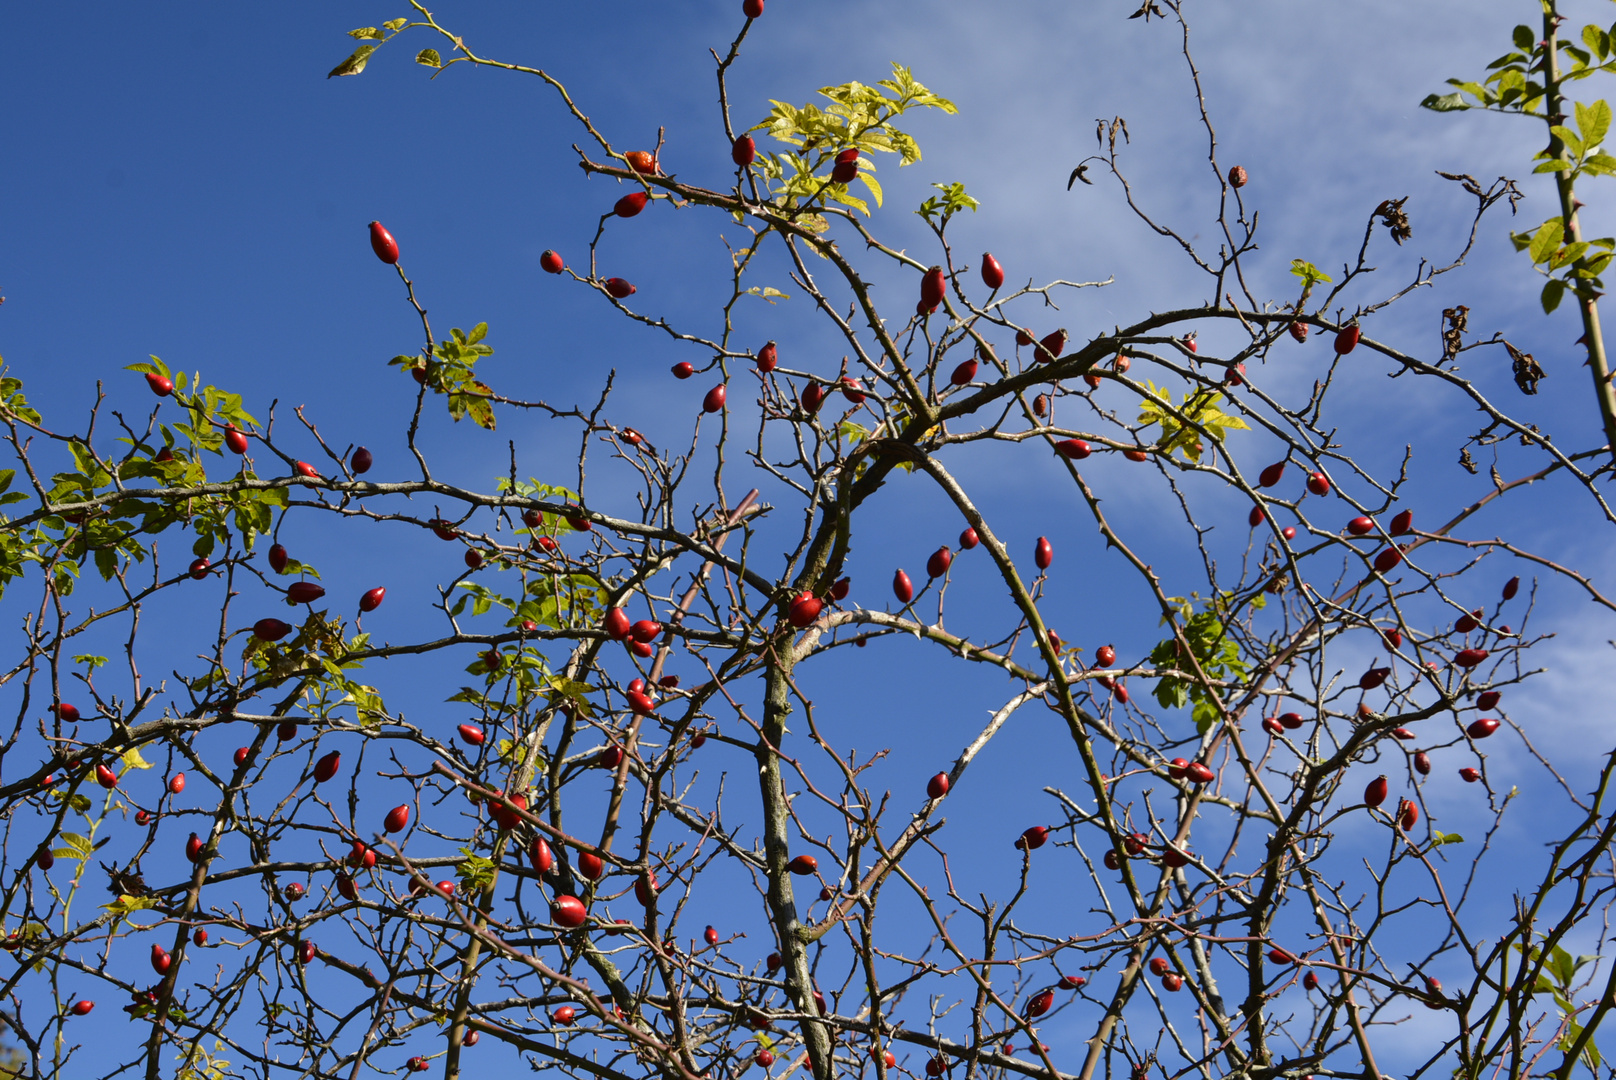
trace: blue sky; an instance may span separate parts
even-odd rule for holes
[[[0,76],[11,165],[0,177],[0,353],[48,417],[84,416],[101,380],[113,405],[141,416],[152,400],[124,366],[153,355],[242,393],[259,417],[301,405],[333,442],[371,445],[381,475],[403,466],[400,432],[414,389],[383,363],[418,347],[418,324],[364,240],[366,221],[386,222],[438,330],[488,321],[496,388],[562,405],[591,401],[609,369],[619,372],[616,415],[657,441],[679,445],[707,382],[674,383],[667,367],[694,354],[617,317],[598,296],[539,272],[538,254],[554,247],[576,262],[618,189],[582,174],[569,147],[584,137],[548,88],[525,76],[457,67],[435,80],[408,60],[424,36],[382,49],[361,78],[324,79],[353,45],[343,32],[407,12],[348,2],[261,8],[172,5],[114,21],[93,5],[22,5],[0,16],[14,55]],[[772,97],[803,103],[823,84],[882,78],[896,60],[961,109],[912,124],[926,157],[904,171],[878,160],[888,199],[874,226],[894,246],[930,250],[913,208],[935,182],[962,181],[982,206],[950,227],[957,254],[996,251],[1012,280],[1116,278],[1042,318],[1084,334],[1205,297],[1199,273],[1127,215],[1113,185],[1064,190],[1070,167],[1093,150],[1094,119],[1124,115],[1133,137],[1125,161],[1140,198],[1186,234],[1210,238],[1207,163],[1172,25],[1125,20],[1130,4],[920,2],[897,5],[771,0],[729,84],[737,123],[761,120]],[[1505,51],[1512,22],[1533,17],[1532,3],[1257,1],[1190,5],[1196,52],[1224,163],[1251,171],[1246,201],[1263,215],[1257,291],[1287,293],[1289,260],[1303,257],[1332,272],[1355,252],[1367,214],[1381,199],[1408,196],[1415,240],[1396,250],[1379,233],[1372,298],[1463,243],[1467,201],[1433,170],[1529,179],[1519,218],[1489,217],[1469,267],[1376,319],[1370,333],[1434,356],[1440,308],[1466,302],[1478,334],[1499,330],[1550,370],[1538,399],[1516,396],[1502,353],[1472,354],[1466,369],[1505,407],[1578,448],[1597,438],[1568,312],[1542,317],[1531,272],[1504,235],[1549,213],[1544,182],[1526,177],[1538,131],[1496,118],[1423,113],[1417,100]],[[722,49],[739,25],[738,2],[559,4],[445,3],[435,13],[483,54],[545,67],[622,148],[649,147],[665,125],[668,168],[719,186],[727,176],[708,47]],[[1040,534],[1057,540],[1056,628],[1088,649],[1106,640],[1137,656],[1159,636],[1145,594],[1107,556],[1051,463],[991,452],[959,466],[1022,549]],[[896,748],[875,775],[901,792],[943,766],[1006,691],[1001,682],[952,671],[916,645],[855,657],[813,690],[816,703],[875,748]],[[1053,813],[1045,785],[1071,785],[1073,761],[1049,716],[1015,726],[949,803],[951,848],[984,889],[1015,869],[1009,837]],[[1473,419],[1431,389],[1356,371],[1341,391],[1340,417],[1385,468],[1412,442],[1422,523],[1440,521],[1488,488],[1452,464]],[[711,219],[658,211],[610,232],[601,258],[638,285],[637,309],[687,320],[705,334],[727,261]],[[1562,636],[1538,653],[1551,672],[1519,714],[1547,753],[1570,752],[1603,726],[1577,705],[1607,694],[1610,623],[1568,588],[1549,586],[1540,613]],[[405,637],[447,569],[432,546],[375,532],[340,538],[311,527],[293,535],[337,591],[389,585],[376,632]],[[1605,582],[1616,567],[1584,498],[1556,481],[1477,521],[1471,536],[1503,533]],[[491,436],[437,417],[426,434],[442,474],[481,485],[505,469],[507,439],[516,439],[522,474],[571,485],[572,434],[517,417]],[[892,486],[851,569],[876,606],[895,564],[918,576],[927,553],[959,531],[953,511],[918,481]],[[1177,587],[1194,588],[1193,565],[1173,582],[1184,539],[1162,494],[1098,465],[1108,504]],[[842,351],[800,302],[740,311],[741,343],[780,339],[783,362],[830,372]],[[1288,392],[1303,392],[1322,366],[1318,343],[1266,376]],[[951,610],[1002,603],[981,572],[956,583]],[[765,935],[756,910],[716,902],[686,930],[723,918]],[[606,469],[590,481],[606,511],[627,489]],[[1449,769],[1437,791],[1462,823],[1466,806]],[[1506,758],[1493,766],[1531,790],[1542,774]],[[1260,467],[1268,452],[1253,433],[1242,464]],[[1082,1039],[1085,1019],[1057,1032],[1066,1050]],[[1215,328],[1202,334],[1209,352],[1234,341]],[[878,287],[910,290],[908,279],[878,275]],[[1226,497],[1231,522],[1244,520],[1244,502]],[[1575,15],[1606,18],[1609,7],[1588,3]],[[1611,216],[1591,198],[1595,233]]]

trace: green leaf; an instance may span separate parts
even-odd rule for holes
[[[1472,106],[1465,102],[1461,92],[1445,95],[1430,94],[1420,102],[1420,107],[1439,112],[1469,110]]]
[[[1562,279],[1551,279],[1545,283],[1540,298],[1541,305],[1545,314],[1552,313],[1559,305],[1562,300],[1567,285]]]
[[[1575,974],[1575,965],[1573,957],[1564,947],[1557,944],[1551,950],[1548,967],[1554,974],[1557,984],[1562,988],[1568,988]]]
[[[68,832],[62,832],[58,838],[64,842],[64,846],[52,850],[52,854],[59,858],[65,858],[83,861],[91,857],[95,849],[93,842],[86,837],[79,834]]]
[[[1547,261],[1551,253],[1560,248],[1563,238],[1563,223],[1558,217],[1544,222],[1532,237],[1528,253],[1534,264]]]
[[[1322,282],[1327,283],[1333,281],[1330,276],[1322,272],[1310,262],[1300,259],[1293,259],[1290,268],[1291,273],[1301,278],[1307,287],[1311,288],[1314,284]]]
[[[1551,271],[1557,271],[1575,262],[1585,254],[1589,246],[1586,242],[1569,244],[1555,252],[1551,257],[1548,264]]]
[[[1199,429],[1204,429],[1212,438],[1221,442],[1227,430],[1249,430],[1248,426],[1241,418],[1223,413],[1218,403],[1223,397],[1222,393],[1197,388],[1186,392],[1181,406],[1177,410],[1170,410],[1171,393],[1147,380],[1146,385],[1150,396],[1141,402],[1138,423],[1144,426],[1160,425],[1162,430],[1158,444],[1169,453],[1182,452],[1191,460],[1198,461],[1204,450]],[[1184,418],[1174,415],[1175,411]]]
[[[870,435],[868,429],[850,420],[844,420],[837,426],[837,433],[844,441],[852,445],[857,445]]]
[[[1529,52],[1533,49],[1536,43],[1536,38],[1531,28],[1525,25],[1516,25],[1512,32],[1512,41],[1516,48]]]
[[[875,179],[872,173],[861,170],[858,178],[870,192],[878,208],[882,205],[882,190],[880,185]]]
[[[420,51],[416,57],[416,63],[422,65],[437,68],[442,67],[442,62],[440,54],[434,49],[427,48]]]
[[[377,46],[369,45],[362,45],[355,52],[329,72],[327,78],[347,76],[360,74],[364,69],[370,56],[375,50]]]
[[[473,854],[469,848],[460,848],[465,857],[456,867],[456,873],[462,884],[464,894],[471,895],[483,891],[493,879],[496,869],[496,864],[487,858]]]
[[[385,36],[383,32],[376,27],[363,27],[352,30],[348,32],[349,36],[361,40],[385,40]]]
[[[1583,145],[1592,148],[1602,143],[1610,128],[1612,116],[1611,107],[1602,99],[1586,105],[1580,102],[1575,102],[1575,114]]]
[[[1591,24],[1584,27],[1581,37],[1591,52],[1595,53],[1602,59],[1608,57],[1611,51],[1611,35],[1598,26]]]
[[[389,20],[382,25],[389,31],[397,31],[408,23],[408,17],[402,17]]]
[[[135,897],[127,895],[120,895],[114,902],[102,905],[102,909],[113,913],[119,916],[124,916],[134,912],[154,908],[160,902],[160,898],[154,895],[150,895],[143,897]]]
[[[979,202],[967,194],[963,184],[956,182],[946,185],[935,183],[931,185],[943,193],[941,197],[932,197],[923,202],[916,212],[928,221],[939,213],[945,222],[954,214],[963,209],[978,210]]]
[[[1432,844],[1433,848],[1448,844],[1462,843],[1465,839],[1459,834],[1455,833],[1449,834],[1433,831]]]
[[[1582,170],[1594,175],[1609,175],[1616,172],[1616,157],[1603,153],[1597,153],[1586,158],[1582,164]]]
[[[790,299],[789,295],[771,286],[755,286],[746,290],[746,294],[761,298],[772,304],[778,299]]]
[[[1569,128],[1562,125],[1555,125],[1550,128],[1551,134],[1560,139],[1564,144],[1566,149],[1572,157],[1581,157],[1585,149],[1583,141]]]

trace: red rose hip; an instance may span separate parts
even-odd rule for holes
[[[530,857],[534,870],[542,875],[548,874],[554,866],[554,854],[546,840],[542,837],[538,837],[533,840],[529,850]]]
[[[587,917],[587,910],[582,902],[576,897],[563,895],[558,897],[551,903],[551,920],[558,925],[571,929],[582,926]],[[571,1014],[571,1007],[563,1006],[559,1013],[564,1010]],[[571,1023],[570,1015],[564,1023]]]
[[[984,253],[982,257],[981,272],[982,279],[985,285],[992,290],[997,290],[1003,285],[1005,278],[1003,267],[991,253]]]
[[[603,620],[602,627],[607,636],[614,640],[624,640],[630,636],[632,625],[625,610],[619,607],[608,608]]]
[[[332,751],[317,760],[313,772],[315,782],[327,782],[335,776],[340,766],[340,752]]]
[[[1057,442],[1054,447],[1063,457],[1073,460],[1082,460],[1091,455],[1091,446],[1085,440],[1073,438]]]
[[[895,574],[893,581],[893,588],[894,594],[900,603],[907,604],[913,599],[913,588],[911,580],[904,570],[898,569]]]
[[[1405,832],[1411,830],[1419,819],[1419,810],[1417,804],[1405,799],[1399,801],[1398,825]]]
[[[789,607],[788,618],[791,625],[800,628],[809,626],[818,618],[823,608],[822,601],[810,594],[802,594]]]
[[[850,148],[837,153],[830,177],[834,183],[848,184],[858,176],[858,150]],[[923,299],[920,307],[935,307],[935,304],[927,305]]]
[[[304,604],[311,603],[323,597],[325,593],[324,588],[315,582],[299,581],[288,587],[287,594],[287,599],[294,604]]]
[[[1016,841],[1014,845],[1017,849],[1029,851],[1042,847],[1047,841],[1049,832],[1048,826],[1034,826],[1027,828]]]
[[[386,228],[378,221],[371,221],[368,226],[370,241],[373,251],[380,260],[390,265],[397,263],[399,258],[399,248],[397,242]]]
[[[267,618],[260,620],[253,625],[253,636],[264,641],[277,641],[285,637],[293,629],[289,624],[277,619]]]

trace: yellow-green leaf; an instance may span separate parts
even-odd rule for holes
[[[336,67],[328,73],[328,78],[356,75],[363,71],[371,54],[375,51],[376,46],[370,45],[363,45]]]

